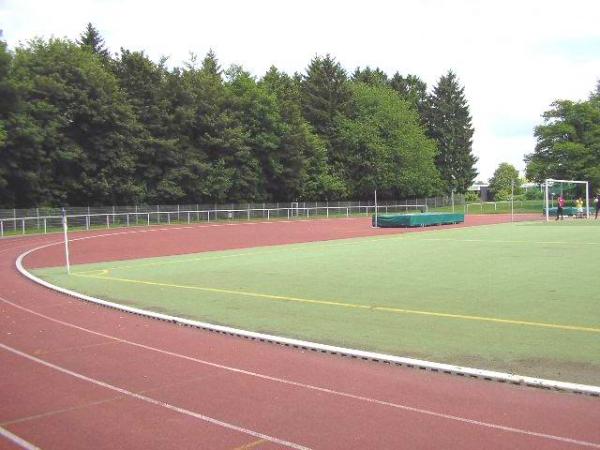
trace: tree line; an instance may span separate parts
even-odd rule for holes
[[[600,190],[600,80],[586,101],[557,100],[551,105],[551,109],[543,114],[543,124],[537,126],[534,132],[537,142],[534,152],[525,156],[527,179],[541,183],[547,178],[588,181],[593,192]]]
[[[0,207],[118,204],[293,201],[304,200],[369,199],[376,188],[381,198],[401,198],[465,191],[477,175],[472,148],[473,128],[464,90],[452,70],[443,75],[430,92],[419,76],[395,74],[389,78],[381,69],[358,68],[350,75],[331,55],[313,57],[303,74],[288,75],[273,66],[260,78],[235,65],[224,70],[212,50],[201,61],[193,55],[182,67],[168,68],[166,58],[154,63],[144,52],[124,49],[112,56],[98,31],[90,23],[78,40],[37,38],[9,52],[6,43],[0,40]]]

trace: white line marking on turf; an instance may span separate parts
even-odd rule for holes
[[[81,327],[77,325],[53,318],[16,304],[0,296],[0,300],[16,308],[45,319],[68,327],[113,340],[139,348],[190,361],[231,372],[278,383],[328,394],[339,397],[347,398],[380,406],[384,406],[443,419],[449,420],[496,430],[504,431],[533,437],[537,437],[550,440],[600,449],[600,443],[596,443],[522,429],[490,423],[462,417],[419,408],[348,393],[313,385],[306,384],[249,371],[188,356],[130,341]]]
[[[39,450],[39,448],[18,436],[14,434],[2,427],[0,427],[0,435],[10,441],[14,444],[24,449],[29,450]]]
[[[0,343],[0,348],[19,356],[52,369],[79,379],[145,402],[168,409],[175,412],[196,418],[209,423],[269,441],[290,448],[301,450],[308,450],[309,448],[298,444],[280,439],[226,422],[182,408],[121,388],[81,374],[51,363],[38,358],[8,346]]]

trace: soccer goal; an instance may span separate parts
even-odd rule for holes
[[[565,202],[565,206],[563,210],[564,215],[576,217],[585,215],[589,220],[589,185],[587,181],[569,180],[546,179],[544,185],[544,213],[548,222],[551,215],[557,216],[558,212],[558,202],[561,195]],[[578,208],[577,203],[579,199],[583,202],[583,212]]]

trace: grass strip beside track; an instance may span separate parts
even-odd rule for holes
[[[597,237],[598,226],[582,221],[553,224],[511,224],[403,235],[282,246],[125,262],[88,265],[74,268],[78,276],[67,277],[60,269],[37,270],[37,274],[51,282],[91,295],[160,312],[262,332],[399,355],[583,383],[600,384],[600,302],[596,302],[596,271],[600,241]]]

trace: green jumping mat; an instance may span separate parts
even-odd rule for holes
[[[464,213],[423,213],[421,214],[388,214],[378,215],[376,219],[374,214],[372,220],[372,225],[378,227],[386,228],[393,227],[419,227],[459,223],[464,222]]]

